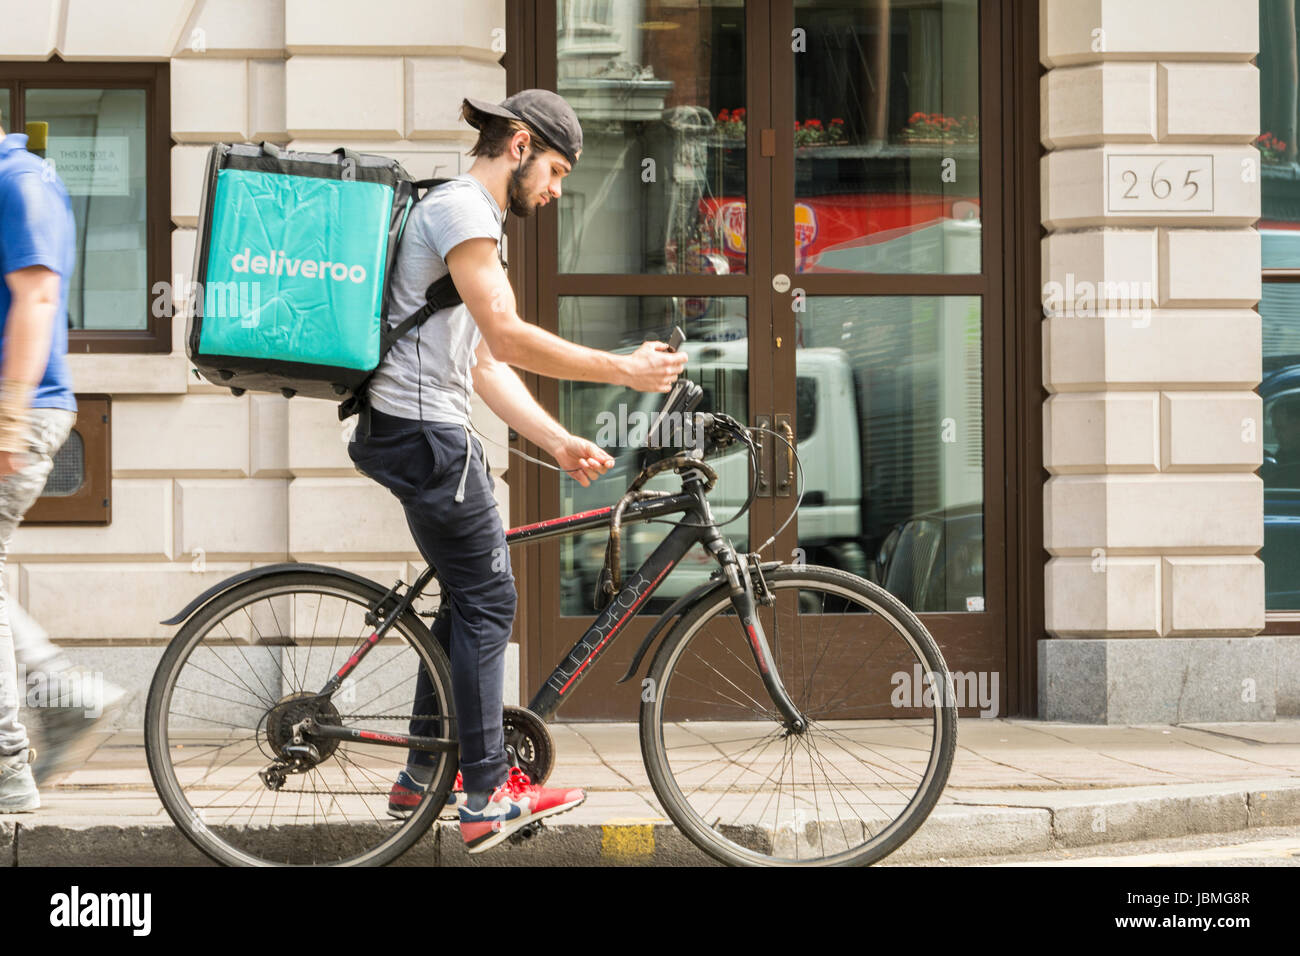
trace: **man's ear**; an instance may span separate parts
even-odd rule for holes
[[[510,154],[511,158],[516,159],[522,159],[524,151],[530,147],[531,143],[531,137],[527,130],[517,130],[511,141]]]

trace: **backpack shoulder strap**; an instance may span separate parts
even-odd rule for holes
[[[390,328],[385,327],[381,335],[380,356],[381,361],[399,340],[417,326],[421,325],[437,311],[462,304],[463,300],[455,286],[452,276],[448,273],[431,284],[425,292],[425,305]],[[417,193],[451,181],[445,178],[414,181],[413,186]],[[503,269],[506,268],[506,260],[498,242],[498,253]],[[503,218],[502,233],[504,238],[505,227]]]
[[[413,328],[421,324],[437,311],[458,305],[463,301],[457,290],[449,272],[430,285],[426,291],[426,302],[419,310],[405,318],[394,327],[385,329],[381,336],[380,353],[381,360],[395,344]]]

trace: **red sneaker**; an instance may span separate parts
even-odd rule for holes
[[[507,781],[495,790],[484,807],[476,811],[470,809],[466,801],[459,806],[460,825],[462,836],[471,854],[481,853],[496,846],[518,830],[540,819],[570,810],[583,803],[587,796],[583,790],[575,788],[568,789],[546,788],[534,785],[525,773],[517,767],[511,767]]]
[[[417,808],[423,797],[425,788],[416,782],[406,771],[402,769],[391,789],[387,808],[388,815],[396,819],[405,819]],[[461,772],[458,771],[452,790],[447,799],[443,814],[452,813],[447,819],[457,819],[454,814],[465,801]]]

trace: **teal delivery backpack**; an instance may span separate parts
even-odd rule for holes
[[[461,302],[449,275],[430,286],[425,307],[390,330],[387,326],[388,288],[406,218],[423,191],[446,180],[413,181],[397,160],[341,148],[329,154],[289,151],[267,144],[217,144],[210,150],[204,184],[186,338],[188,355],[203,377],[238,394],[251,390],[332,399],[353,412],[369,378],[396,340],[435,311]]]

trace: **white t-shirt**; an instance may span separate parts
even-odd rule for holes
[[[468,424],[475,352],[482,336],[466,305],[437,311],[395,343],[371,379],[368,394],[371,405],[383,413],[412,420]],[[497,240],[499,253],[503,213],[483,183],[468,174],[463,174],[431,191],[412,208],[403,235],[390,288],[389,327],[393,327],[425,305],[425,293],[431,284],[449,272],[444,258],[453,248],[466,240],[483,237]]]

